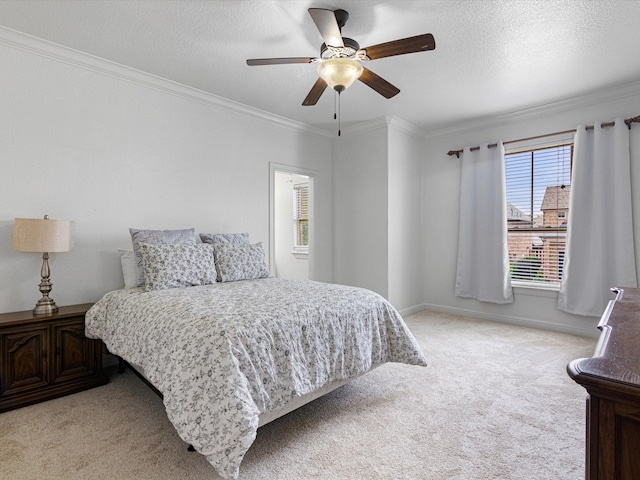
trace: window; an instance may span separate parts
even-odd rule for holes
[[[294,185],[293,192],[293,227],[294,253],[308,253],[309,237],[309,184],[304,184]]]
[[[505,156],[506,176],[508,242],[511,277],[514,284],[542,285],[558,288],[562,277],[567,231],[567,219],[569,211],[571,164],[573,144],[566,144],[558,146],[510,153]]]

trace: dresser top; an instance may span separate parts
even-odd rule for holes
[[[609,390],[614,383],[621,389],[630,392],[637,390],[640,396],[640,288],[618,288],[618,294],[615,300],[611,301],[598,326],[602,332],[593,357],[575,360],[569,364],[567,368],[569,375],[578,383],[586,387],[596,387],[606,384]]]

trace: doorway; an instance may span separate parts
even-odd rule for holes
[[[271,164],[270,225],[270,270],[272,275],[279,278],[300,279],[308,279],[312,278],[313,239],[315,235],[315,226],[313,220],[313,195],[314,171],[293,167]]]

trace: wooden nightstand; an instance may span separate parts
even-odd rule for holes
[[[108,379],[102,369],[102,343],[98,340],[89,339],[84,336],[85,313],[93,304],[84,304],[60,307],[57,314],[46,316],[36,316],[30,311],[0,314],[0,412],[2,412],[73,393],[107,383]]]

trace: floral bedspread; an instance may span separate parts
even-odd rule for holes
[[[102,339],[111,352],[144,368],[145,375],[163,394],[167,414],[181,438],[206,457],[220,475],[226,478],[237,478],[241,461],[255,438],[260,414],[280,408],[293,398],[313,391],[331,382],[357,377],[386,362],[401,362],[413,365],[426,365],[426,361],[416,341],[395,309],[378,294],[365,289],[308,281],[270,278],[146,292],[141,288],[119,290],[108,293],[90,309],[86,316],[86,336]]]

